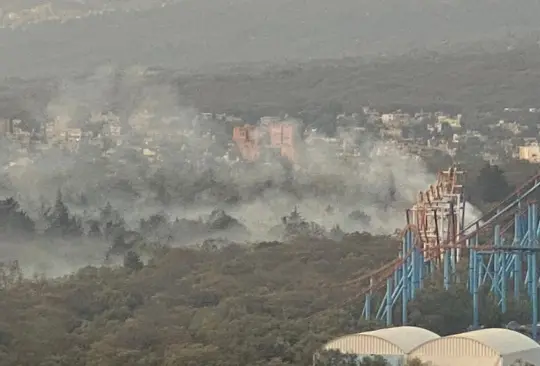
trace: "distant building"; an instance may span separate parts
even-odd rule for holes
[[[526,126],[521,125],[517,122],[516,121],[512,122],[507,122],[503,120],[500,120],[498,124],[495,126],[490,126],[493,128],[498,127],[502,129],[506,130],[516,135],[522,132],[523,131],[528,129],[528,127]]]
[[[382,129],[380,132],[381,137],[383,138],[396,139],[400,139],[402,136],[402,129],[398,128],[390,128],[386,129]]]
[[[269,126],[270,142],[270,147],[280,149],[280,155],[287,158],[291,161],[296,161],[296,157],[297,158],[295,149],[296,143],[299,139],[299,133],[297,124],[284,122],[282,123],[274,123]]]
[[[504,107],[504,111],[507,112],[520,112],[524,110],[521,108],[510,107],[506,107],[505,109]]]
[[[242,123],[244,122],[242,118],[234,116],[229,116],[229,115],[225,117],[225,122],[237,124]]]
[[[540,346],[532,339],[520,333],[510,330],[493,328],[491,329],[482,329],[430,340],[425,342],[409,352],[408,356],[409,360],[417,359],[426,364],[441,366],[467,365],[486,366],[498,365],[503,366],[531,364],[529,365],[537,365],[540,358]]]
[[[233,131],[233,140],[236,144],[243,159],[250,161],[254,161],[258,159],[260,155],[259,145],[259,141],[258,132],[256,127],[251,125],[246,125],[244,126],[235,127]]]
[[[43,136],[47,142],[50,142],[54,140],[56,136],[56,121],[54,120],[50,120],[52,121],[47,121],[44,125],[44,132]]]
[[[282,121],[282,118],[281,118],[277,116],[266,116],[260,118],[260,125],[263,126],[267,126],[273,123],[276,123]]]
[[[198,117],[199,118],[202,120],[204,120],[208,121],[213,120],[215,116],[213,115],[215,114],[207,112],[203,112],[199,114]]]
[[[297,121],[290,121],[270,122],[270,120],[266,120],[258,127],[250,125],[238,126],[233,129],[233,140],[237,146],[241,155],[245,160],[252,161],[258,160],[261,156],[261,153],[284,157],[292,161],[296,161],[297,157],[296,149],[302,133],[299,129]]]
[[[147,148],[143,148],[142,150],[142,154],[147,157],[152,158],[156,157],[157,153],[155,150]]]
[[[66,141],[80,141],[80,140],[82,136],[82,130],[79,128],[68,128],[70,129],[66,129],[63,133],[63,135]]]
[[[71,151],[75,151],[79,149],[79,144],[83,135],[81,128],[67,128],[58,134],[57,142],[62,146],[67,149]]]
[[[1,118],[0,121],[0,136],[6,136],[12,134],[13,134],[13,122],[11,119],[5,118]]]
[[[155,118],[155,115],[150,112],[146,109],[145,109],[133,115],[129,119],[128,123],[135,131],[140,132],[145,132],[150,128],[152,120]]]
[[[440,336],[430,331],[416,327],[405,326],[399,327],[385,328],[373,331],[366,332],[347,335],[330,341],[322,347],[322,351],[338,351],[344,354],[356,355],[359,362],[365,357],[382,356],[390,366],[400,366],[406,363],[408,354],[417,347],[428,342],[440,339]],[[313,357],[316,359],[317,355]]]
[[[437,116],[437,121],[439,124],[448,123],[452,128],[457,129],[462,128],[461,124],[462,116],[463,115],[459,114],[454,118],[444,115]]]
[[[117,123],[110,121],[112,122],[108,122],[103,125],[102,132],[104,136],[113,137],[119,137],[121,134],[122,130],[121,126]]]
[[[409,114],[405,113],[400,112],[402,111],[398,111],[396,112],[384,114],[381,115],[381,120],[384,125],[386,125],[396,127],[400,126],[409,122],[411,118]]]
[[[500,157],[497,153],[491,152],[483,152],[482,155],[482,159],[485,161],[489,162],[492,165],[501,163],[500,162]]]
[[[519,149],[519,159],[522,160],[526,160],[532,163],[540,163],[540,147],[537,143],[532,145],[526,146],[520,146]]]

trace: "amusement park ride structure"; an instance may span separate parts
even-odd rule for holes
[[[441,244],[445,242],[449,243],[454,242],[459,240],[460,229],[464,227],[465,213],[465,201],[463,198],[463,188],[462,183],[463,172],[451,167],[449,170],[439,172],[436,184],[431,186],[424,192],[420,192],[416,202],[411,210],[407,210],[407,224],[416,227],[425,251],[429,254],[428,260],[435,262],[443,259],[443,254],[440,250]],[[460,254],[459,248],[453,248],[451,251],[453,261],[458,262]]]
[[[462,182],[463,173],[453,167],[439,174],[436,184],[420,194],[416,203],[407,213],[407,225],[401,233],[402,242],[398,258],[364,277],[370,284],[362,293],[365,297],[363,316],[366,320],[384,321],[389,326],[393,324],[394,309],[401,305],[401,324],[406,326],[408,319],[408,303],[415,298],[425,282],[436,272],[442,273],[443,285],[446,290],[456,283],[466,283],[473,300],[472,328],[479,328],[479,293],[482,288],[488,289],[503,313],[507,311],[509,296],[517,300],[527,297],[531,304],[532,339],[537,340],[539,275],[537,271],[537,254],[540,250],[540,231],[538,205],[530,197],[540,186],[540,175],[535,176],[483,217],[475,218],[466,225],[464,190]]]

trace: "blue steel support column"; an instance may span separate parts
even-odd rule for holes
[[[475,263],[477,270],[478,276],[476,284],[476,287],[479,287],[483,285],[485,265],[485,258],[481,255],[477,255],[477,262]]]
[[[531,252],[527,252],[526,256],[527,258],[527,278],[526,276],[527,284],[527,288],[529,297],[532,298],[533,286],[533,275],[532,270],[535,266],[533,261],[533,257]]]
[[[392,319],[392,289],[393,288],[392,283],[392,277],[387,278],[386,299],[386,324],[387,326],[391,326],[393,322]]]
[[[501,295],[499,284],[500,282],[500,274],[499,261],[501,253],[496,250],[492,253],[493,261],[493,279],[492,281],[491,290],[494,294],[497,301],[497,303]],[[495,247],[501,247],[500,238],[500,227],[498,224],[494,226],[493,239],[493,243]]]
[[[448,290],[450,286],[450,263],[451,257],[450,259],[451,254],[449,249],[445,249],[444,251],[443,258],[443,264],[444,282],[444,286],[445,290]]]
[[[367,321],[370,321],[371,319],[371,306],[373,291],[373,279],[371,276],[369,284],[369,290],[366,296],[365,311],[365,317]]]
[[[472,294],[474,289],[474,284],[473,279],[475,275],[473,263],[474,263],[473,253],[473,249],[474,240],[473,238],[469,238],[466,242],[469,254],[468,269],[468,288],[470,293]]]
[[[519,251],[518,253],[514,254],[514,298],[517,302],[520,296],[520,290],[522,278],[522,257]],[[514,222],[514,245],[519,246],[521,245],[521,219],[520,214],[521,202],[518,205],[518,211],[515,215]]]
[[[433,259],[427,261],[427,270],[429,275],[431,275],[433,274],[435,270],[434,261]],[[431,254],[430,252],[430,256],[433,256],[432,252]]]
[[[398,266],[394,271],[393,276],[393,283],[394,283],[396,287],[401,278],[401,272],[402,266]],[[398,257],[401,261],[403,258],[403,254],[401,250],[398,256]]]
[[[538,310],[537,277],[536,259],[537,255],[536,250],[530,253],[531,261],[533,264],[531,271],[532,276],[535,280],[533,284],[531,293],[532,305],[532,336],[535,341],[537,340],[537,334],[538,314]]]
[[[408,281],[404,278],[403,278],[402,294],[401,293],[402,299],[402,324],[403,326],[407,325],[407,309],[409,293],[408,292],[409,290],[407,284]],[[407,271],[404,271],[404,277],[406,276]]]
[[[481,260],[477,252],[477,250],[480,244],[479,239],[479,233],[480,229],[479,225],[477,225],[476,230],[474,237],[474,247],[473,252],[474,250],[473,261],[474,275],[475,281],[473,287],[473,294],[477,290],[481,283],[483,268],[483,266],[481,266],[479,261]]]
[[[533,206],[529,203],[527,211],[527,243],[526,247],[532,247],[534,240],[534,233],[532,229],[534,225],[533,220]],[[530,252],[527,252],[527,273],[526,277],[527,285],[527,291],[529,296],[532,297],[532,290],[534,281],[533,276],[532,269],[535,265],[532,260],[533,258]]]
[[[418,271],[419,263],[419,253],[418,249],[414,244],[414,238],[412,232],[410,238],[410,244],[412,249],[411,254],[411,268],[412,274],[411,283],[412,285],[410,289],[410,298],[411,300],[415,298],[416,291],[419,287],[419,275]]]
[[[506,252],[502,252],[500,257],[501,261],[501,262],[500,266],[502,271],[501,280],[501,310],[504,315],[507,311],[508,284],[507,267],[507,256]]]
[[[535,341],[537,340],[538,310],[538,292],[537,294],[538,287],[537,264],[537,253],[534,249],[530,254],[531,272],[531,282],[532,316],[532,336]],[[538,219],[537,205],[533,202],[530,206],[531,210],[531,218],[532,224],[529,228],[529,231],[532,232],[532,239],[529,245],[535,249],[538,247],[537,231]]]
[[[523,259],[522,254],[523,253],[519,252],[515,254],[514,265],[514,298],[516,301],[520,299],[521,293],[521,289],[523,278],[522,263]]]
[[[418,285],[418,289],[420,289],[423,287],[423,283],[425,266],[425,257],[421,249],[417,249],[418,251],[418,281],[419,279]]]
[[[472,249],[473,266],[474,274],[472,283],[473,287],[473,328],[476,329],[479,327],[479,321],[478,286],[479,273],[478,269],[479,265],[478,260],[478,256],[476,252],[476,249]]]
[[[402,289],[401,293],[402,299],[402,325],[407,325],[407,307],[409,291],[408,284],[409,280],[408,276],[409,268],[408,263],[410,259],[407,255],[409,250],[410,238],[410,230],[408,230],[403,239],[402,247],[403,253],[404,259],[403,257],[402,272]]]

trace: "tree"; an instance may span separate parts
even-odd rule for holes
[[[57,192],[55,203],[52,210],[49,215],[49,219],[52,227],[56,227],[61,228],[69,226],[69,212],[63,201],[62,196],[60,189]]]
[[[90,220],[88,223],[88,230],[87,234],[89,237],[98,238],[102,236],[102,234],[100,228],[100,224],[98,220]]]
[[[511,366],[535,366],[534,364],[524,361],[520,359],[511,364]]]
[[[114,217],[113,214],[113,209],[111,204],[109,203],[111,202],[107,202],[107,203],[100,211],[100,219],[103,223],[104,222],[112,221]]]
[[[19,265],[19,261],[13,261],[9,263],[0,262],[0,289],[7,289],[11,288],[16,285],[21,283],[23,279],[23,273]]]
[[[70,217],[69,211],[63,201],[61,192],[59,188],[53,209],[47,211],[46,216],[48,223],[48,227],[45,232],[51,235],[71,235],[78,236],[82,235],[83,231],[81,227],[81,222],[74,217]]]
[[[425,363],[421,361],[421,360],[417,358],[412,358],[414,359],[409,359],[405,365],[406,366],[432,366],[428,363]]]
[[[390,366],[389,362],[382,356],[377,355],[373,356],[361,356],[353,354],[348,354],[342,353],[337,350],[330,350],[326,351],[322,351],[315,355],[314,360],[314,365],[317,366]]]
[[[161,204],[166,205],[170,204],[172,196],[168,189],[165,173],[158,171],[153,177],[150,183],[150,187],[156,194],[156,198]]]
[[[123,234],[125,230],[125,225],[124,221],[117,212],[113,209],[111,204],[109,202],[101,209],[100,214],[100,221],[102,226],[101,230],[106,240],[115,240],[118,236]]]
[[[133,251],[129,251],[125,254],[124,259],[124,267],[132,271],[138,271],[144,267],[144,265],[140,258],[138,254]]]
[[[412,131],[411,127],[407,126],[403,126],[402,128],[401,126],[401,136],[403,139],[407,139],[414,136],[414,132]]]
[[[498,202],[504,199],[511,191],[511,187],[507,181],[503,171],[498,166],[487,163],[480,171],[476,181],[477,186],[480,191],[483,202],[491,203]]]
[[[337,130],[337,122],[336,118],[343,110],[341,103],[335,101],[331,101],[320,105],[312,105],[303,110],[300,115],[304,122],[304,123],[312,128],[316,128],[318,132],[330,136],[334,136]]]
[[[35,228],[34,222],[30,219],[26,213],[22,211],[18,202],[13,198],[11,197],[4,200],[0,200],[0,224],[4,232],[16,232],[17,234],[26,233],[30,233],[34,232]]]
[[[359,364],[361,366],[390,366],[390,364],[383,356],[375,355],[377,356],[367,357],[363,357]]]
[[[358,366],[359,364],[358,356],[351,354],[344,354],[336,350],[330,350],[328,351],[324,351],[319,353],[315,358],[314,366]]]
[[[453,136],[453,130],[451,126],[447,121],[441,123],[441,135],[445,140],[450,141],[452,140]]]

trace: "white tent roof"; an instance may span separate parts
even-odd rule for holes
[[[447,338],[454,337],[464,338],[477,341],[490,348],[502,355],[509,354],[534,349],[540,349],[540,345],[530,338],[518,332],[502,328],[492,328],[490,329],[482,329],[473,331],[450,336]]]
[[[432,332],[422,328],[406,326],[400,327],[386,328],[372,331],[347,335],[333,340],[328,343],[322,348],[328,350],[333,349],[341,351],[345,353],[362,354],[366,352],[376,354],[401,354],[405,355],[418,346],[428,341],[441,338],[440,336]]]
[[[405,353],[409,353],[411,350],[424,343],[441,337],[435,333],[422,328],[410,326],[400,326],[402,327],[383,328],[378,330],[361,333],[367,335],[372,335],[383,339],[398,346]]]

